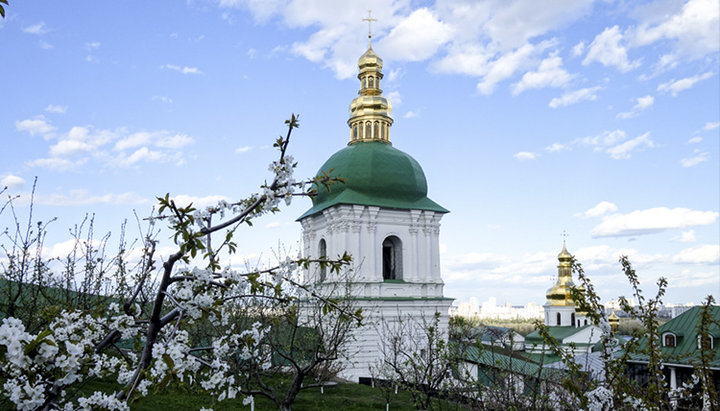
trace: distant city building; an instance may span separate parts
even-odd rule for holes
[[[478,306],[476,297],[472,297],[469,302],[460,302],[457,307],[451,307],[450,314],[468,318],[473,318],[495,320],[530,320],[542,318],[544,310],[542,306],[531,302],[524,306],[514,306],[508,303],[501,305],[497,305],[497,301],[495,297],[490,297],[488,301],[482,303],[482,305]]]

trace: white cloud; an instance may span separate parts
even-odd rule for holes
[[[57,105],[49,104],[44,110],[48,112],[62,114],[66,112],[68,107],[66,106]]]
[[[556,142],[551,145],[546,147],[545,150],[549,152],[557,152],[567,150],[572,150],[569,146]]]
[[[629,62],[627,54],[628,50],[625,44],[620,44],[625,42],[618,26],[617,25],[610,28],[606,28],[602,33],[598,34],[590,45],[586,56],[582,63],[584,65],[588,65],[593,62],[598,62],[605,66],[613,66],[624,72],[628,71],[639,66],[640,61]]]
[[[528,160],[532,160],[536,159],[537,155],[535,153],[531,152],[519,152],[515,154],[514,153],[513,157],[519,160],[523,161]]]
[[[397,91],[393,91],[386,94],[386,98],[391,104],[393,108],[402,104],[402,99],[400,93]]]
[[[39,115],[32,118],[19,121],[16,121],[15,124],[17,130],[26,132],[33,136],[37,134],[43,135],[43,137],[48,138],[50,133],[52,133],[56,128],[46,121],[44,115]]]
[[[235,149],[235,151],[236,153],[241,154],[249,151],[254,147],[248,146],[242,146]]]
[[[25,183],[24,179],[18,176],[12,174],[8,174],[0,180],[0,189],[3,187],[7,187],[11,189],[19,188],[23,187]]]
[[[605,131],[598,135],[594,136],[590,136],[574,140],[573,143],[577,143],[594,146],[609,146],[617,143],[626,139],[626,132],[619,129],[611,131]]]
[[[689,0],[678,10],[673,10],[669,13],[665,11],[659,13],[661,17],[653,20],[642,22],[632,35],[632,41],[635,46],[648,45],[663,40],[670,40],[674,42],[676,54],[683,55],[693,58],[697,58],[707,54],[717,52],[720,47],[720,13],[717,1],[713,0]]]
[[[185,66],[183,67],[175,65],[169,64],[165,64],[165,65],[161,67],[164,68],[172,70],[177,71],[183,74],[192,74],[199,75],[204,73],[201,71],[196,67],[191,67]]]
[[[696,144],[702,142],[702,137],[696,136],[697,137],[693,137],[688,140],[688,144]]]
[[[70,190],[67,194],[61,193],[46,195],[38,195],[36,198],[36,203],[39,204],[53,206],[83,206],[99,204],[121,205],[122,204],[133,205],[148,204],[148,199],[131,192],[119,193],[120,194],[110,193],[99,195],[92,195],[86,190]]]
[[[596,87],[585,88],[565,93],[561,97],[553,98],[549,103],[549,107],[554,108],[563,107],[571,105],[577,103],[581,101],[593,101],[597,99],[596,92],[604,88],[600,86],[594,86]]]
[[[714,211],[700,211],[683,208],[674,208],[658,207],[644,210],[639,210],[624,214],[612,214],[604,217],[602,222],[591,230],[591,237],[616,237],[642,235],[666,231],[672,229],[681,229],[692,226],[713,224],[717,220],[719,213]]]
[[[697,152],[697,156],[686,158],[680,160],[681,166],[687,168],[692,167],[704,162],[708,161],[708,152]]]
[[[153,143],[156,147],[172,149],[178,149],[184,147],[193,143],[194,139],[184,134],[175,134],[171,135],[167,131],[163,131],[151,133],[154,137],[155,135]]]
[[[165,160],[167,158],[163,152],[155,150],[151,150],[146,147],[141,147],[128,156],[123,153],[117,159],[120,165],[125,166],[130,166],[134,165],[139,162],[157,162]]]
[[[712,130],[717,128],[720,127],[720,122],[707,122],[703,128],[705,130]]]
[[[97,147],[84,141],[75,140],[71,139],[60,140],[60,141],[54,145],[50,146],[50,154],[54,157],[67,157],[72,156],[78,154],[91,152]]]
[[[179,149],[194,142],[194,140],[188,136],[183,134],[171,134],[167,131],[163,130],[147,132],[146,131],[138,132],[131,134],[117,141],[114,147],[114,151],[120,151],[141,146],[148,145],[162,148]]]
[[[689,230],[681,233],[681,235],[677,240],[677,241],[682,242],[696,242],[696,238],[695,231],[693,230]]]
[[[703,74],[685,78],[678,80],[673,79],[665,83],[660,84],[657,88],[657,92],[670,92],[673,97],[677,96],[680,92],[688,89],[692,87],[697,83],[703,80],[709,79],[713,75],[712,72],[707,72]]]
[[[170,97],[162,96],[152,96],[151,100],[152,99],[154,101],[159,101],[165,104],[172,104],[173,102],[173,101]]]
[[[705,264],[717,264],[720,259],[720,245],[700,245],[698,246],[689,248],[682,250],[676,255],[673,258],[673,262],[678,263]]]
[[[29,34],[40,35],[47,33],[49,31],[46,27],[45,22],[41,22],[24,28],[23,31],[24,32]]]
[[[418,116],[418,113],[414,111],[409,111],[404,114],[403,118],[413,118]]]
[[[51,44],[43,40],[39,40],[38,45],[44,50],[49,50],[55,47]]]
[[[85,43],[85,49],[89,51],[95,50],[99,48],[101,45],[102,44],[98,41],[91,41],[93,42],[89,42]]]
[[[70,160],[62,158],[40,158],[27,162],[27,166],[45,168],[56,171],[65,171],[77,168],[85,163],[87,159],[83,159],[75,161]]]
[[[395,59],[409,61],[419,61],[427,59],[436,53],[439,48],[450,39],[452,32],[451,27],[439,20],[428,8],[421,8],[414,11],[407,17],[401,20],[379,44],[387,55],[391,56]]]
[[[631,151],[641,147],[646,147],[650,148],[654,147],[654,142],[649,138],[650,132],[647,132],[635,138],[609,148],[605,151],[614,159],[631,159]]]
[[[582,41],[574,46],[573,45],[572,51],[572,55],[576,57],[582,55],[585,49],[585,43]]]
[[[526,72],[518,83],[514,84],[513,94],[516,95],[528,89],[532,89],[548,87],[562,87],[569,83],[573,76],[562,67],[563,63],[561,58],[557,56],[553,56],[543,60],[536,71]]]
[[[654,103],[654,97],[650,95],[645,96],[637,98],[637,104],[633,107],[631,111],[627,112],[622,112],[617,115],[617,118],[625,119],[635,117],[641,112],[652,106]]]
[[[526,44],[514,51],[504,54],[497,59],[487,64],[487,70],[482,79],[477,85],[477,89],[481,94],[488,95],[492,93],[496,84],[509,78],[517,71],[529,64],[535,54],[540,52],[550,46],[551,42],[544,42],[536,46],[530,44]]]
[[[115,167],[120,166],[131,166],[141,162],[173,161],[178,165],[183,164],[182,148],[194,142],[192,138],[184,134],[174,134],[165,130],[151,131],[145,131],[130,133],[124,128],[119,128],[115,130],[97,129],[92,126],[74,126],[66,133],[58,135],[49,134],[56,129],[48,124],[41,115],[33,119],[16,122],[16,127],[21,131],[26,131],[31,134],[42,133],[46,139],[57,138],[56,142],[49,146],[49,157],[36,159],[28,162],[30,166],[62,171],[80,167],[93,159],[107,166]]]
[[[602,201],[595,206],[587,210],[583,213],[584,217],[589,218],[594,217],[598,217],[605,214],[616,211],[618,209],[616,205],[610,202]]]

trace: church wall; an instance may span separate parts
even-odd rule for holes
[[[367,297],[395,297],[402,296],[425,297],[441,297],[443,286],[440,274],[439,255],[439,221],[443,214],[422,210],[393,210],[370,206],[354,205],[338,205],[325,210],[321,213],[302,219],[305,256],[319,257],[319,244],[321,239],[325,239],[327,246],[327,256],[332,259],[346,251],[352,255],[354,269],[353,282],[365,283],[367,291],[361,294]],[[396,236],[402,242],[401,281],[383,282],[382,272],[382,241],[389,236]],[[320,280],[317,273],[310,272],[308,280],[315,283]]]
[[[443,298],[443,283],[440,275],[439,254],[439,222],[443,214],[422,210],[398,210],[362,205],[337,205],[302,220],[303,234],[303,248],[306,256],[315,258],[320,256],[319,249],[320,240],[325,239],[327,246],[327,256],[332,259],[346,251],[354,257],[351,269],[337,274],[328,273],[325,281],[320,284],[319,270],[314,268],[305,273],[309,282],[318,284],[318,290],[342,290],[347,281],[350,288],[349,293],[363,311],[363,326],[354,331],[352,340],[347,346],[346,369],[339,376],[352,381],[371,376],[369,367],[382,360],[382,347],[387,338],[383,324],[397,324],[400,320],[418,325],[431,321],[436,312],[440,313],[440,328],[443,338],[447,338],[449,316],[448,311],[453,299]],[[402,280],[383,281],[382,242],[389,236],[397,236],[402,244]]]

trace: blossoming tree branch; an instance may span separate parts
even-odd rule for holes
[[[274,142],[280,156],[269,167],[273,179],[261,185],[261,191],[237,202],[222,201],[201,211],[192,205],[178,205],[169,194],[159,198],[158,212],[147,219],[151,227],[143,241],[142,256],[134,271],[130,274],[123,248],[113,261],[117,268],[113,298],[93,309],[66,308],[50,319],[47,325],[36,332],[27,329],[21,318],[6,317],[0,326],[0,357],[3,393],[19,410],[48,409],[128,409],[128,403],[147,394],[150,386],[164,387],[175,383],[192,384],[212,394],[217,401],[248,394],[269,394],[241,386],[242,376],[258,371],[248,369],[248,363],[264,369],[272,366],[263,345],[273,331],[271,322],[262,320],[289,307],[297,313],[298,302],[317,308],[317,315],[333,319],[336,332],[332,343],[321,341],[311,350],[315,356],[293,382],[297,391],[314,367],[326,366],[336,358],[349,324],[359,324],[362,314],[336,296],[330,296],[302,280],[301,270],[324,269],[339,273],[349,265],[351,258],[346,254],[334,258],[283,258],[274,266],[240,272],[222,264],[222,258],[237,251],[234,239],[243,225],[251,226],[254,219],[266,214],[278,212],[281,201],[289,205],[293,197],[314,195],[318,186],[327,186],[343,182],[326,175],[298,182],[292,177],[297,163],[287,152],[293,130],[298,127],[298,117],[293,115],[286,121],[287,134]],[[28,222],[28,231],[23,235],[16,236],[12,247],[5,248],[10,264],[2,271],[16,274],[14,283],[23,285],[26,273],[48,264],[37,256],[35,264],[16,265],[32,254],[31,246],[42,247],[41,232],[34,238]],[[119,384],[116,392],[95,392],[85,397],[72,397],[70,387],[96,377],[115,378]],[[155,270],[157,233],[153,226],[160,221],[167,223],[177,250],[166,258],[159,270]],[[103,278],[106,268],[86,264],[82,272],[87,277],[100,270],[96,278]],[[84,242],[89,261],[102,261],[101,257],[96,258],[90,242]],[[297,392],[289,392],[289,397],[276,401],[280,405],[293,399]],[[2,209],[13,206],[11,197]],[[205,333],[196,332],[200,328],[213,330]],[[187,268],[199,262],[203,267]],[[257,301],[271,301],[270,306]]]

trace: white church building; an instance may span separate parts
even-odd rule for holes
[[[385,336],[383,325],[406,321],[430,321],[437,311],[440,315],[440,330],[447,336],[448,311],[453,300],[442,295],[444,284],[441,277],[439,250],[440,219],[449,211],[427,197],[427,182],[420,164],[408,154],[392,146],[389,132],[393,124],[390,102],[383,96],[381,88],[383,60],[369,47],[358,61],[360,86],[358,96],[350,103],[349,138],[348,145],[335,153],[320,168],[317,175],[343,178],[344,182],[325,186],[319,185],[311,208],[298,219],[302,226],[304,256],[308,257],[335,256],[347,251],[353,258],[351,277],[352,297],[363,311],[363,324],[355,333],[347,349],[351,356],[340,377],[353,381],[370,376],[370,367],[381,361],[381,349]],[[307,272],[310,282],[322,287],[345,281],[344,275],[317,270]]]
[[[548,328],[548,332],[558,342],[559,346],[568,349],[572,348],[575,354],[587,354],[592,352],[602,337],[602,331],[589,320],[586,313],[577,310],[571,294],[571,288],[578,288],[582,293],[583,287],[575,287],[572,278],[572,257],[563,242],[563,248],[558,257],[558,274],[556,283],[546,292],[547,301],[544,307],[544,323]],[[537,330],[525,336],[525,351],[529,353],[544,353],[549,355],[552,351]]]

